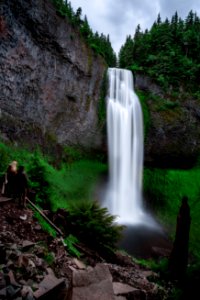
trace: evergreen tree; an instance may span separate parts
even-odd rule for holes
[[[140,25],[137,26],[134,37],[128,36],[124,44],[121,48],[119,54],[119,65],[124,68],[128,68],[137,72],[142,72],[148,75],[165,89],[172,87],[177,90],[182,89],[186,89],[193,92],[198,92],[200,79],[200,20],[196,13],[190,12],[185,20],[179,18],[177,11],[172,17],[170,22],[168,18],[163,22],[159,13],[156,22],[154,22],[150,30],[141,31]]]

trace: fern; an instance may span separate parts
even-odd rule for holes
[[[89,247],[99,252],[103,255],[104,253],[113,252],[117,248],[117,244],[122,235],[123,226],[119,225],[115,223],[115,216],[109,214],[107,208],[101,208],[97,202],[90,202],[84,201],[75,206],[75,205],[71,207],[69,214],[68,220],[70,225],[70,229],[72,233],[78,236],[79,240],[84,243]]]

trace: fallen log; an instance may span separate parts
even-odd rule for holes
[[[38,211],[43,218],[53,227],[60,236],[64,236],[63,232],[46,216],[31,200],[27,197],[27,201],[34,209]]]

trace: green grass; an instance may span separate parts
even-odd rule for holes
[[[176,220],[183,196],[188,196],[191,215],[190,240],[189,246],[190,250],[195,256],[200,261],[200,237],[199,233],[200,225],[200,187],[199,183],[200,177],[200,168],[194,168],[190,170],[172,170],[150,169],[144,169],[144,193],[147,198],[153,199],[151,205],[159,218],[162,222],[168,229],[171,233],[171,237],[174,238],[176,227]]]
[[[84,160],[80,160],[69,165],[65,165],[59,170],[51,169],[47,174],[47,179],[50,185],[49,191],[50,193],[50,200],[53,211],[61,207],[66,208],[75,202],[80,201],[87,199],[93,200],[93,191],[98,179],[103,172],[107,170],[107,166],[100,162],[96,161]]]

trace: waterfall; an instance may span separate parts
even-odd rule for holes
[[[143,117],[140,102],[134,91],[133,82],[133,77],[131,71],[117,68],[108,68],[109,88],[107,99],[107,123],[109,166],[109,182],[104,204],[108,209],[110,213],[117,216],[117,222],[125,224],[145,223],[148,218],[143,208],[142,193],[143,167]]]

